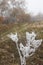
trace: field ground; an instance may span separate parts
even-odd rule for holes
[[[19,43],[21,40],[24,44],[25,42],[25,35],[26,31],[30,32],[35,31],[33,32],[37,33],[37,35],[36,39],[43,39],[43,22],[33,22],[31,23],[27,23],[15,24],[10,28],[6,30],[5,28],[2,28],[2,24],[0,24],[0,65],[19,65],[20,61],[19,63],[19,54],[16,52],[18,52],[16,48],[16,46],[13,41],[12,41],[7,37],[7,33],[8,34],[12,32],[13,33],[17,32],[20,40]],[[43,41],[41,45],[42,46],[40,46],[33,56],[28,59],[27,60],[27,65],[43,65]]]

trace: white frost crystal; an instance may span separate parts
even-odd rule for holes
[[[20,51],[22,51],[22,55],[23,53],[24,57],[28,57],[29,56],[30,48],[29,46],[23,46],[22,42],[21,44],[20,42]]]
[[[8,34],[7,36],[17,43],[18,41],[17,32],[15,35],[12,33]]]
[[[33,31],[32,33],[26,32],[26,38],[27,42],[33,41],[35,39],[36,35]]]
[[[32,43],[33,47],[37,49],[41,44],[42,40],[43,39],[39,40],[34,40]]]
[[[42,39],[40,40],[35,40],[36,35],[33,31],[32,33],[26,32],[26,40],[27,42],[25,46],[21,43],[20,44],[18,47],[18,39],[17,32],[14,36],[14,34],[11,34],[13,33],[6,35],[13,40],[14,41],[15,41],[18,51],[20,57],[21,63],[21,65],[26,65],[26,58],[27,58],[33,55],[36,49],[41,45]]]

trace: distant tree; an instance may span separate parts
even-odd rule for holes
[[[15,8],[20,8],[24,9],[24,0],[2,0],[0,4],[0,15],[5,16],[9,16]]]
[[[31,17],[30,14],[22,13],[22,14],[18,16],[18,22],[22,23],[21,22],[23,23],[24,22],[30,22],[31,21]]]
[[[30,22],[31,18],[31,16],[30,15],[25,13],[25,1],[23,0],[3,0],[0,4],[0,16],[3,16],[4,18],[4,23],[6,23],[6,24],[10,22],[21,22],[19,23],[24,22]]]

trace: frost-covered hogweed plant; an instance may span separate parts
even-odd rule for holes
[[[18,51],[20,57],[21,65],[26,65],[26,58],[27,58],[33,55],[37,48],[41,45],[42,39],[38,40],[35,40],[36,35],[33,31],[32,33],[26,32],[26,42],[27,42],[25,46],[21,43],[23,42],[21,42],[18,47],[18,39],[19,41],[17,34],[18,33],[14,34],[13,33],[6,35],[13,40],[16,44]],[[22,51],[22,55],[21,53]]]

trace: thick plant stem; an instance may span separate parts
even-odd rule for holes
[[[22,57],[21,53],[18,46],[18,43],[16,43],[16,44],[18,51],[20,57],[21,65],[26,65],[26,61],[24,56]]]

